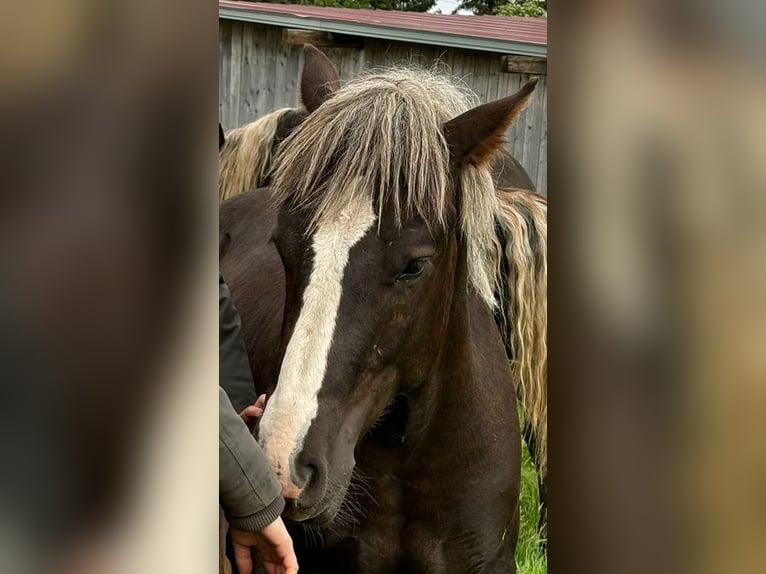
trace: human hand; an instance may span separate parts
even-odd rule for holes
[[[233,545],[235,561],[240,574],[252,574],[253,568],[251,549],[255,549],[266,570],[267,574],[296,574],[298,570],[297,558],[294,552],[292,540],[281,518],[277,518],[272,524],[257,532],[246,532],[231,528],[230,532],[231,540]]]
[[[252,434],[258,421],[262,417],[266,403],[266,395],[264,394],[260,395],[254,404],[247,407],[239,414]]]

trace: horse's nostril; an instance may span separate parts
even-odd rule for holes
[[[311,483],[315,481],[318,471],[316,466],[312,464],[308,464],[296,469],[296,478],[298,482],[302,489],[304,489],[311,485]]]
[[[316,483],[318,479],[319,475],[318,468],[314,465],[308,465],[308,476],[306,484],[307,487],[310,487]]]

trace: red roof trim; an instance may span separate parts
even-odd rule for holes
[[[328,21],[345,22],[409,30],[415,30],[481,38],[487,38],[541,45],[547,45],[547,19],[495,16],[451,15],[363,9],[330,8],[324,7],[225,0],[219,0],[219,7],[223,7],[247,11],[285,15],[301,18],[311,18]]]

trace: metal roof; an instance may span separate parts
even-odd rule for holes
[[[252,22],[290,28],[306,29],[399,41],[438,45],[439,46],[543,57],[547,57],[547,19],[495,16],[453,15],[379,10],[335,8],[311,6],[219,0],[219,18]]]

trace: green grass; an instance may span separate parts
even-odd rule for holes
[[[520,530],[516,553],[517,570],[519,574],[547,574],[547,557],[540,549],[540,536],[538,531],[539,503],[536,470],[525,445],[522,440],[522,464],[520,506]]]

